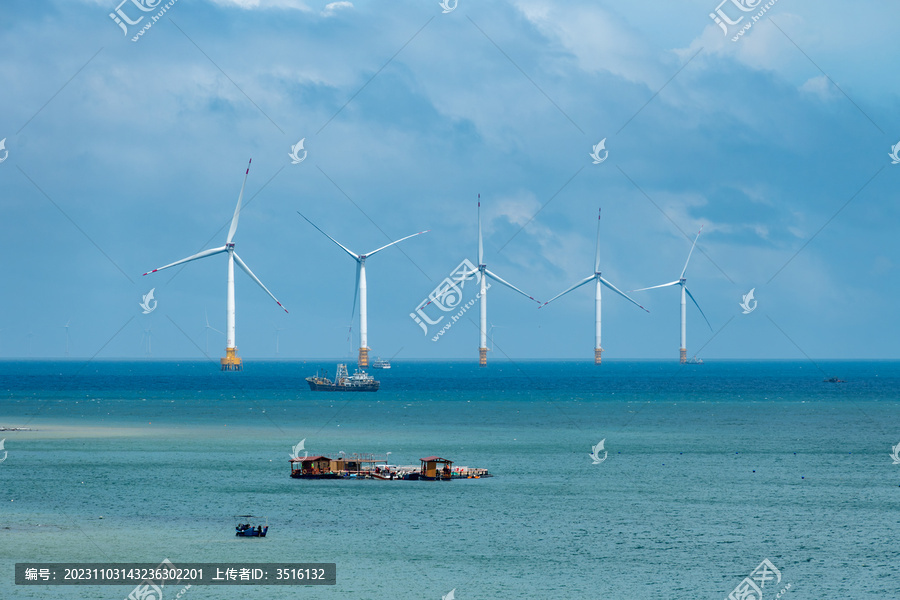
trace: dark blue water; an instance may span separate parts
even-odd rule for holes
[[[766,557],[780,570],[786,598],[894,597],[900,586],[896,574],[900,468],[889,455],[900,439],[900,362],[725,362],[683,366],[666,362],[610,362],[600,366],[569,362],[496,363],[483,370],[468,363],[395,362],[391,371],[372,371],[383,383],[377,394],[310,393],[303,378],[334,363],[248,362],[243,373],[223,374],[210,362],[0,362],[0,427],[30,427],[32,431],[0,432],[9,456],[0,466],[0,598],[125,598],[132,587],[17,587],[12,584],[12,564],[25,561],[143,562],[314,561],[337,563],[338,585],[326,588],[244,587],[192,587],[181,598],[440,598],[455,588],[455,598],[724,598]],[[415,464],[421,456],[436,454],[496,473],[495,478],[449,482],[299,481],[288,478],[290,449],[303,438],[309,453],[388,452],[396,464]],[[263,540],[235,540],[231,516],[250,512],[269,516],[270,536]],[[596,466],[587,454],[603,438],[608,459]],[[823,383],[825,376],[846,379],[846,384]],[[780,591],[767,586],[765,599]]]

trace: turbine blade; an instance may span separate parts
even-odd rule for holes
[[[222,247],[203,251],[191,256],[150,271],[143,274],[145,275],[159,271],[188,262],[227,251],[224,246]]]
[[[233,255],[235,261],[241,269],[245,271],[279,306],[287,313],[288,311],[266,287],[253,273],[249,268],[235,252]]]
[[[595,274],[590,276],[583,279],[552,298],[546,302],[543,303],[539,308],[545,306],[556,299],[559,298],[583,285],[584,285],[596,279],[597,275]]]
[[[600,271],[599,266],[599,253],[600,247],[599,249],[600,239],[600,213],[603,213],[601,208],[598,214],[597,241],[596,244],[595,267],[595,273],[598,273]]]
[[[504,285],[530,299],[534,301],[540,303],[536,299],[518,288],[507,282],[489,270],[485,269],[484,271],[485,275]]]
[[[702,231],[702,225],[693,243],[687,259],[682,272],[680,278],[684,278],[685,273],[691,256],[700,234]]]
[[[235,211],[229,230],[226,241],[226,244],[231,243],[235,234],[237,229],[241,204],[247,178],[249,173],[250,163],[252,163],[252,158],[248,164],[248,165],[242,185]]]
[[[480,199],[480,193],[478,196],[478,251],[477,253],[478,265],[484,264],[483,261],[483,252],[482,229],[480,211],[481,206]]]
[[[403,241],[410,238],[429,232],[431,230],[426,230],[424,231],[418,232],[397,240],[370,252],[365,255],[368,257],[370,257],[376,253],[386,248]]]
[[[642,291],[659,288],[666,287],[679,284],[680,280],[675,281],[655,286],[648,287],[632,290],[629,291],[633,292]]]
[[[357,261],[361,260],[360,259],[359,255],[354,253],[346,247],[330,236],[317,226],[311,221],[298,211],[298,214],[319,231],[337,245],[341,248]]]
[[[706,321],[712,332],[713,329],[711,325],[706,316],[693,296],[690,292],[685,285],[685,291],[690,298],[698,309]]]
[[[649,313],[647,309],[635,301],[601,276],[599,278],[602,284],[603,284],[610,289],[628,300],[640,308]]]
[[[361,272],[362,263],[358,262],[356,270],[356,276],[354,288],[354,295],[353,304],[351,310],[351,314],[350,321],[352,330],[352,325],[356,308],[357,303],[357,299],[359,295],[359,288]]]

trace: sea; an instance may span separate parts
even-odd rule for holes
[[[482,369],[472,362],[394,361],[392,370],[371,371],[382,383],[376,393],[310,392],[303,378],[325,369],[334,374],[334,361],[245,361],[243,373],[223,373],[209,361],[72,361],[0,361],[0,492],[0,599],[135,599],[135,585],[15,585],[14,566],[20,563],[335,563],[335,585],[168,585],[143,600],[279,599],[743,599],[900,598],[900,458],[900,386],[900,361],[717,361],[679,366],[678,361],[532,362],[495,361]],[[422,456],[439,455],[459,466],[486,468],[494,477],[448,481],[291,480],[290,454],[302,440],[305,453],[389,453],[391,464],[416,466]],[[265,515],[270,529],[262,540],[235,537],[235,515]]]

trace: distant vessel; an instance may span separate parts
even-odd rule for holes
[[[372,368],[379,369],[390,369],[391,365],[388,360],[384,360],[380,358],[376,358],[371,365]]]
[[[267,518],[250,515],[238,515],[234,517],[236,524],[235,528],[237,537],[266,537],[268,526]]]
[[[452,467],[453,461],[436,456],[431,456],[420,459],[421,466],[412,465],[400,466],[389,464],[387,455],[364,454],[355,453],[348,456],[341,452],[338,457],[321,455],[291,458],[291,477],[297,479],[367,479],[401,481],[446,481],[454,479],[476,479],[493,477],[485,468]]]
[[[691,358],[684,361],[684,364],[704,364],[702,359],[695,357]]]
[[[337,364],[337,373],[334,381],[318,374],[315,376],[305,378],[312,391],[342,391],[355,392],[368,391],[373,392],[379,389],[380,382],[358,368],[352,376],[349,375],[345,364]]]
[[[823,380],[824,382],[835,383],[843,383],[847,381],[840,379],[836,377],[830,377],[832,378],[827,378]]]

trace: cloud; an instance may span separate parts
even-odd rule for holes
[[[665,79],[659,65],[660,58],[648,45],[642,37],[621,18],[595,5],[581,6],[566,6],[565,11],[542,0],[517,0],[513,4],[542,34],[554,40],[576,59],[579,68],[589,73],[608,72],[627,81],[638,83],[654,88],[664,83]]]
[[[350,9],[354,7],[352,2],[346,1],[339,1],[333,2],[327,4],[322,12],[321,11],[322,16],[329,17],[335,15],[338,10],[343,9]]]

